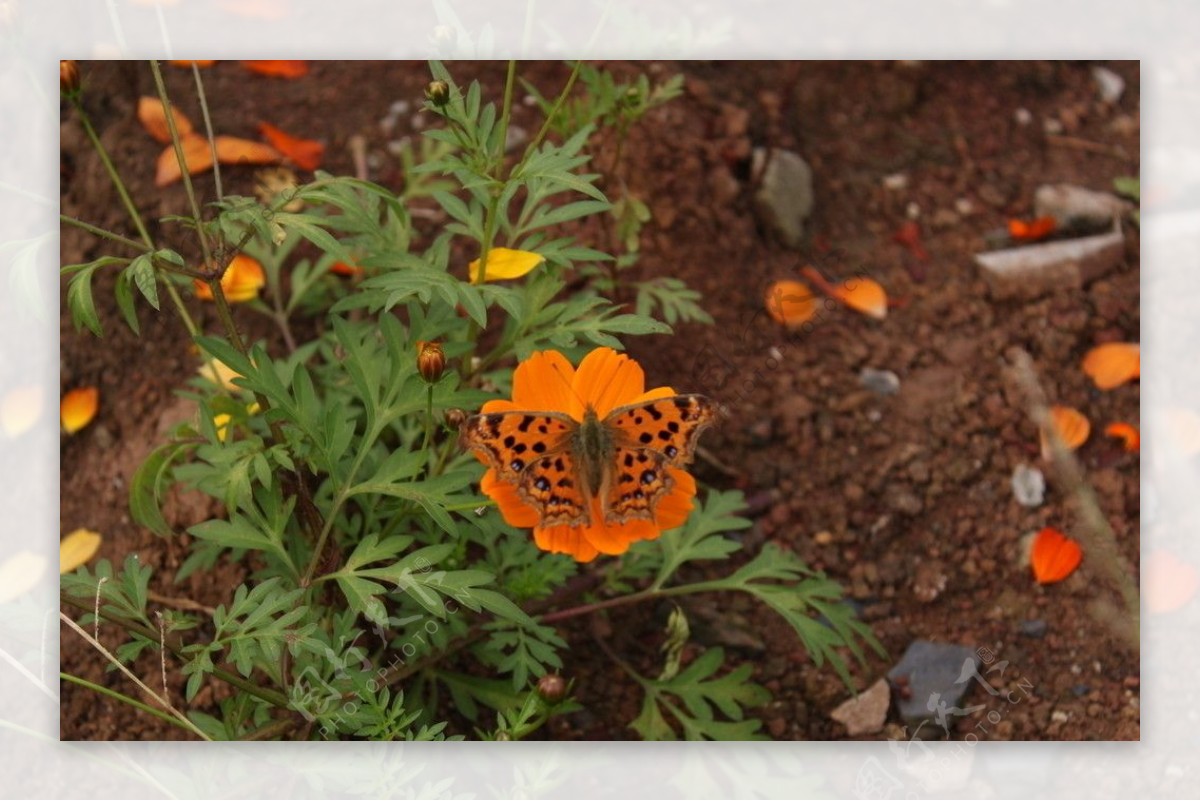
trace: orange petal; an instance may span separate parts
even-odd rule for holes
[[[857,277],[847,279],[834,288],[833,295],[847,306],[859,312],[877,319],[883,319],[887,316],[888,302],[887,294],[880,284],[868,278]]]
[[[815,297],[809,288],[801,282],[793,280],[782,280],[774,283],[768,288],[765,299],[765,303],[768,314],[777,322],[791,329],[797,328],[812,318],[816,310]]]
[[[199,68],[204,68],[209,67],[216,63],[216,60],[171,60],[169,63],[174,66],[189,68],[194,65]]]
[[[346,277],[355,277],[364,273],[362,268],[345,262],[337,261],[329,267],[329,272]]]
[[[101,535],[96,532],[81,528],[67,535],[60,543],[60,574],[69,573],[84,564],[96,554],[102,541]]]
[[[582,404],[590,405],[601,419],[614,408],[631,403],[644,392],[644,372],[638,363],[627,356],[607,347],[601,347],[590,352],[580,364],[573,383],[574,395],[571,399],[572,416],[582,420],[584,410]]]
[[[1010,237],[1015,240],[1032,241],[1040,240],[1053,233],[1056,227],[1056,219],[1051,216],[1043,216],[1028,222],[1017,219],[1008,220],[1008,229]]]
[[[660,500],[655,510],[655,522],[660,530],[667,530],[675,528],[681,525],[686,521],[694,506],[693,499],[696,493],[696,484],[694,478],[686,471],[675,468],[668,468],[668,472],[675,481],[675,486],[669,494]]]
[[[242,66],[251,71],[261,75],[290,79],[298,78],[307,74],[309,69],[307,62],[302,60],[259,60],[257,61],[241,61]]]
[[[73,434],[85,427],[94,419],[98,408],[99,393],[97,387],[80,387],[72,390],[65,394],[61,400],[60,407],[60,417],[63,430],[68,434]]]
[[[325,147],[319,142],[295,137],[268,123],[260,122],[259,131],[273,147],[302,169],[311,171],[317,169],[321,163]]]
[[[243,253],[234,257],[227,268],[220,282],[224,294],[229,303],[244,302],[254,299],[265,284],[265,274],[260,262]],[[206,282],[196,279],[194,283],[196,295],[200,299],[213,300],[211,289]]]
[[[208,140],[196,133],[191,133],[181,137],[181,147],[189,174],[194,175],[212,168],[212,149]],[[158,157],[155,182],[157,187],[164,187],[181,178],[181,173],[174,146],[169,144]]]
[[[1129,452],[1138,452],[1140,449],[1140,435],[1137,428],[1127,423],[1120,422],[1109,424],[1104,430],[1105,436],[1121,439],[1125,450]]]
[[[553,553],[563,553],[571,555],[579,562],[589,562],[595,559],[599,552],[584,536],[580,527],[556,526],[548,528],[534,528],[534,535],[535,543],[543,550]]]
[[[538,351],[520,363],[514,372],[512,399],[514,410],[525,410],[571,412],[572,386],[577,371],[562,354],[556,351]],[[492,411],[485,404],[485,411]],[[574,419],[582,420],[581,414]]]
[[[1042,584],[1058,582],[1068,577],[1080,564],[1082,557],[1082,549],[1077,543],[1055,529],[1047,527],[1042,529],[1034,538],[1030,556],[1030,562],[1036,580]]]
[[[506,523],[517,528],[531,528],[538,524],[540,517],[536,509],[522,501],[514,484],[498,480],[495,470],[490,469],[485,472],[480,485],[481,491],[495,502]]]
[[[139,99],[137,113],[138,119],[146,131],[155,139],[161,143],[171,143],[171,138],[164,107],[159,99],[148,96],[144,96]],[[188,118],[177,108],[173,108],[173,116],[178,134],[182,138],[194,132],[194,127]]]
[[[1153,613],[1164,613],[1174,611],[1180,608],[1193,598],[1200,587],[1200,579],[1194,566],[1181,560],[1173,554],[1162,549],[1157,549],[1145,557],[1142,563],[1142,586],[1143,596],[1147,609]]]
[[[216,136],[215,141],[218,161],[223,164],[233,165],[242,164],[271,164],[279,162],[282,158],[282,154],[274,148],[266,144],[236,137],[222,136]]]
[[[1106,343],[1090,350],[1085,356],[1082,362],[1082,368],[1100,390],[1108,390],[1122,385],[1140,376],[1140,346],[1135,343]]]
[[[1083,414],[1072,408],[1061,406],[1054,406],[1050,408],[1051,423],[1066,447],[1070,451],[1075,450],[1087,440],[1090,433],[1090,422]],[[1051,458],[1050,442],[1043,431],[1041,437],[1041,448],[1043,457],[1047,459]]]

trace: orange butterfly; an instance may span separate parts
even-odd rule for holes
[[[484,413],[469,418],[462,427],[461,443],[477,452],[496,472],[499,480],[513,484],[522,500],[538,512],[541,526],[592,526],[592,502],[597,499],[603,523],[619,524],[634,520],[654,520],[657,503],[671,492],[675,483],[667,468],[681,468],[691,461],[699,434],[714,421],[718,410],[714,402],[701,395],[687,394],[652,399],[615,408],[601,419],[592,404],[586,402],[581,423],[563,412],[530,410]]]

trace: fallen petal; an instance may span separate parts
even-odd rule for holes
[[[82,387],[71,390],[64,395],[60,403],[60,419],[63,430],[68,434],[73,434],[85,427],[94,419],[98,408],[99,393],[97,387]]]
[[[148,96],[144,96],[139,99],[137,113],[138,118],[144,129],[155,139],[161,143],[166,144],[172,142],[164,107],[159,99]],[[181,138],[194,132],[194,128],[190,120],[174,106],[172,110],[177,132]]]
[[[102,536],[96,532],[81,528],[68,534],[60,543],[60,574],[69,573],[84,564],[96,554],[102,541]]]

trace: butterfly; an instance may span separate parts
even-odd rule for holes
[[[514,484],[521,499],[540,514],[540,527],[593,525],[593,503],[595,499],[604,524],[619,524],[638,519],[653,520],[658,502],[670,493],[676,482],[667,468],[682,468],[691,462],[699,434],[716,419],[717,407],[713,401],[695,393],[655,399],[618,407],[601,419],[589,404],[580,423],[565,413],[546,411],[515,411],[478,414],[467,419],[462,427],[461,444],[478,452],[496,472],[500,480]]]

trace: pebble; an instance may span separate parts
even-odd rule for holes
[[[1048,117],[1043,120],[1043,129],[1046,134],[1053,135],[1058,135],[1062,134],[1064,130],[1064,125],[1057,119],[1052,117]]]
[[[859,382],[865,388],[876,394],[887,396],[896,394],[900,388],[900,381],[897,375],[889,370],[881,370],[865,366],[859,373]]]
[[[955,211],[960,215],[965,217],[971,215],[975,210],[973,202],[969,198],[963,197],[955,199]]]
[[[1034,195],[1034,214],[1039,217],[1052,215],[1062,226],[1080,222],[1087,225],[1104,226],[1132,209],[1132,204],[1110,192],[1103,192],[1069,184],[1046,184],[1038,187]]]
[[[756,148],[752,157],[752,173],[761,176],[754,198],[755,208],[765,224],[775,232],[784,244],[794,248],[801,244],[805,222],[812,212],[814,204],[812,169],[800,155],[789,150]]]
[[[1021,126],[1028,126],[1033,120],[1033,115],[1029,110],[1023,107],[1018,107],[1014,113],[1014,121]]]
[[[959,645],[916,640],[908,648],[900,661],[886,675],[892,688],[903,687],[903,692],[897,692],[897,708],[902,721],[912,727],[918,726],[924,721],[933,719],[938,708],[958,707],[963,696],[976,682],[959,682],[965,662],[971,661],[977,669],[981,661],[974,649]]]
[[[1066,723],[1069,719],[1069,713],[1061,710],[1054,710],[1051,715],[1052,722],[1059,723]]]
[[[1125,86],[1125,81],[1121,76],[1104,66],[1096,65],[1091,69],[1101,100],[1106,103],[1113,104],[1118,102],[1123,93]]]
[[[939,597],[946,588],[948,579],[944,563],[939,560],[923,560],[915,567],[912,589],[915,598],[922,603],[931,603]]]
[[[1019,504],[1026,507],[1038,507],[1044,502],[1046,485],[1044,476],[1040,469],[1022,463],[1015,466],[1011,479],[1011,485],[1014,496]]]
[[[1048,626],[1045,620],[1038,619],[1032,620],[1023,620],[1019,625],[1020,633],[1024,636],[1034,639],[1041,639],[1046,634]]]
[[[919,497],[909,489],[902,487],[893,487],[888,488],[885,500],[887,507],[893,511],[912,516],[919,514],[923,509],[923,503]]]
[[[885,679],[880,679],[867,690],[859,695],[844,702],[832,711],[830,717],[835,721],[845,726],[847,736],[854,737],[878,733],[883,729],[890,703],[890,687]]]
[[[900,191],[906,189],[909,183],[909,178],[906,173],[900,172],[885,176],[882,180],[883,187],[891,191]]]

